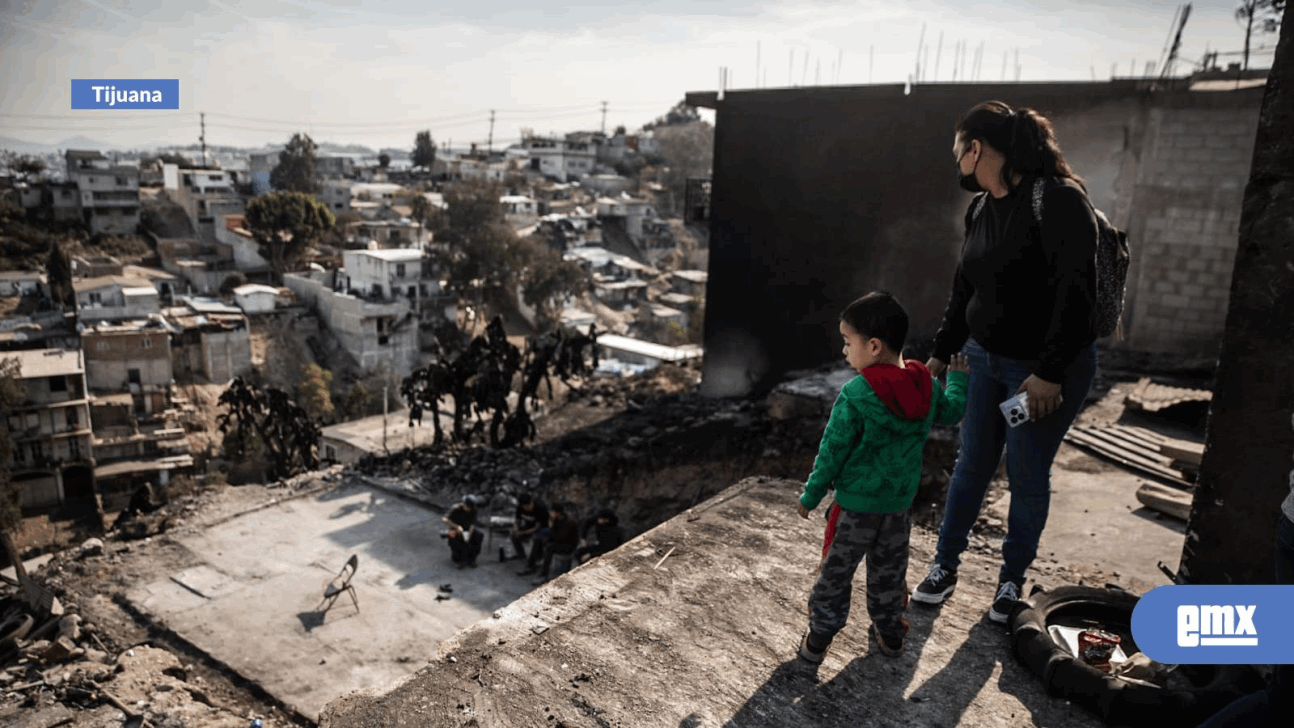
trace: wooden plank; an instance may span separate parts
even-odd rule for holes
[[[1171,464],[1172,459],[1163,456],[1154,451],[1147,448],[1134,441],[1128,441],[1114,434],[1098,429],[1083,427],[1072,428],[1087,436],[1101,441],[1129,455],[1135,456],[1146,463],[1168,468]]]
[[[1167,467],[1171,466],[1172,458],[1160,454],[1156,446],[1138,438],[1132,437],[1115,430],[1102,428],[1080,427],[1080,431],[1091,436],[1101,438],[1117,446],[1142,456],[1147,459]]]
[[[1189,489],[1192,484],[1183,478],[1180,473],[1116,447],[1105,441],[1071,429],[1065,437],[1066,440],[1092,450],[1123,465],[1168,481],[1170,484]]]
[[[1204,444],[1181,439],[1168,437],[1147,429],[1142,428],[1114,425],[1108,429],[1141,437],[1148,441],[1152,441],[1157,447],[1158,452],[1171,458],[1193,463],[1198,466],[1202,459]]]
[[[1157,511],[1185,521],[1189,519],[1192,500],[1192,495],[1173,488],[1151,483],[1146,483],[1137,490],[1136,497],[1144,505]]]

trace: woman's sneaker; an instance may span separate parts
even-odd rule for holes
[[[927,575],[912,594],[912,600],[927,604],[940,604],[954,591],[957,581],[956,571],[949,571],[936,562],[930,569]]]
[[[1010,581],[1006,581],[999,584],[994,601],[989,611],[989,619],[996,623],[1006,623],[1011,613],[1020,600],[1021,592],[1020,586]]]

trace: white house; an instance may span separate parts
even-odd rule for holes
[[[521,195],[506,195],[499,198],[503,209],[505,218],[508,222],[514,225],[528,225],[538,221],[539,205],[537,201],[527,196]]]
[[[150,281],[143,278],[120,276],[104,276],[93,278],[74,280],[73,287],[75,292],[78,319],[85,322],[116,321],[143,318],[160,312],[160,299],[158,291]]]
[[[233,188],[234,179],[227,170],[209,168],[199,169],[179,169],[176,165],[168,164],[164,166],[164,189],[188,214],[194,230],[205,240],[216,240],[218,233],[217,221],[226,215],[243,213],[246,205]]]
[[[347,283],[346,289],[362,296],[384,299],[405,298],[416,302],[420,294],[428,295],[439,291],[421,291],[419,286],[425,286],[423,264],[425,253],[419,249],[386,249],[382,250],[349,250],[343,252],[344,279]]]
[[[530,156],[530,169],[563,181],[570,181],[593,172],[596,161],[596,150],[593,144],[587,141],[534,136],[523,131],[522,147]]]
[[[258,284],[246,284],[233,289],[235,303],[247,314],[273,312],[276,307],[276,300],[279,294],[278,289],[270,286]]]

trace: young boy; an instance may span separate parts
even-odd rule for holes
[[[969,366],[960,354],[950,363],[946,393],[922,363],[901,357],[908,329],[908,315],[891,294],[879,290],[850,303],[842,313],[839,327],[848,364],[861,374],[845,384],[830,414],[813,469],[797,505],[798,514],[805,519],[833,486],[835,490],[834,527],[810,600],[809,628],[801,642],[798,656],[809,663],[820,664],[833,638],[847,623],[853,577],[862,559],[867,558],[867,608],[872,621],[871,633],[883,654],[893,657],[901,653],[908,626],[902,615],[905,608],[911,505],[921,477],[923,444],[933,423],[956,424],[964,413]]]

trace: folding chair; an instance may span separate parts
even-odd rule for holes
[[[320,604],[321,609],[317,607],[315,611],[325,613],[331,608],[340,595],[348,591],[358,612],[359,610],[356,593],[351,581],[357,571],[358,559],[357,554],[353,554],[346,563],[336,577],[327,582],[324,588],[323,599]]]

